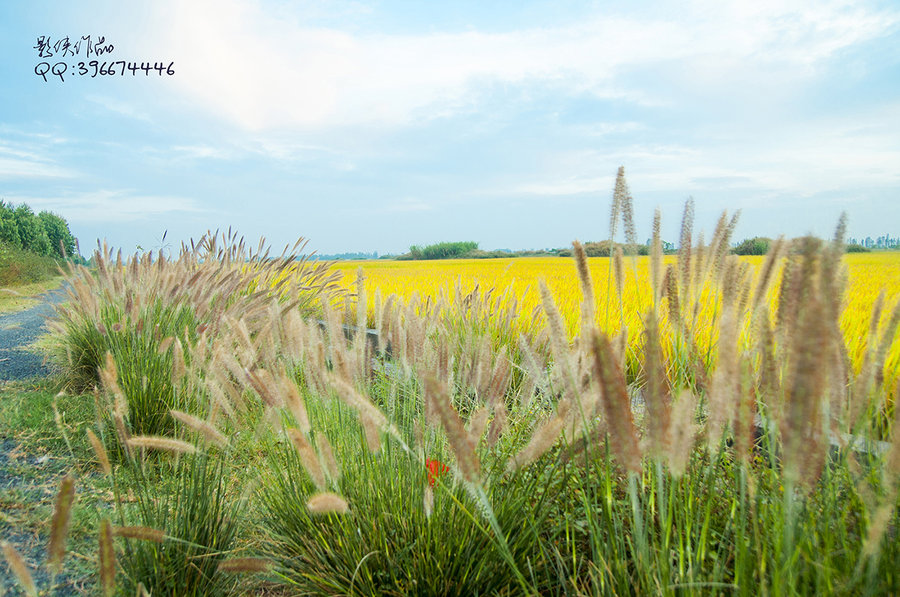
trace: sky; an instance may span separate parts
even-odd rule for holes
[[[100,238],[125,252],[174,246],[211,230],[233,229],[254,243],[262,236],[277,250],[303,236],[315,251],[402,253],[415,244],[474,239],[484,249],[561,247],[606,237],[616,170],[623,165],[634,200],[639,239],[649,238],[654,208],[662,210],[662,238],[676,242],[685,199],[695,198],[696,228],[710,232],[722,211],[742,210],[735,237],[817,234],[830,237],[842,211],[848,212],[850,236],[900,235],[900,5],[893,1],[710,0],[657,2],[500,1],[140,0],[0,2],[0,200],[57,213],[68,220],[86,255]],[[94,77],[90,61],[137,63],[135,72]],[[88,55],[87,41],[68,53],[52,46],[67,37],[71,44],[84,37],[109,53]],[[42,57],[38,38],[51,40]]]

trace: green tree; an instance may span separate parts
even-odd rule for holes
[[[22,242],[19,233],[14,208],[0,199],[0,243],[15,248],[22,248]]]
[[[771,239],[763,237],[755,237],[750,239],[746,239],[739,244],[733,249],[733,253],[740,255],[763,255],[767,254],[771,243]]]
[[[14,215],[22,243],[22,248],[41,255],[50,255],[50,242],[46,232],[41,221],[34,213],[28,205],[24,203],[15,208]]]
[[[63,257],[74,257],[76,246],[75,238],[72,234],[65,219],[58,215],[47,211],[42,211],[38,216],[42,223],[50,244],[50,250],[54,255],[64,251]]]

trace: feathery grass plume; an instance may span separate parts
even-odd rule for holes
[[[327,485],[325,474],[321,467],[316,453],[304,434],[299,429],[293,428],[288,428],[287,432],[300,458],[302,464],[306,470],[314,484],[321,490],[325,489]]]
[[[499,402],[494,408],[492,420],[488,430],[487,444],[490,448],[495,446],[506,429],[508,418],[508,413],[505,403]]]
[[[297,385],[285,372],[280,372],[277,378],[277,383],[281,390],[284,400],[292,414],[300,430],[305,434],[309,434],[311,430],[311,425],[306,407]]]
[[[741,291],[739,283],[740,275],[740,259],[734,255],[728,255],[723,262],[720,276],[721,280],[721,291],[723,304],[735,308],[736,311],[740,311],[736,304]]]
[[[48,549],[48,566],[58,575],[61,571],[62,565],[66,550],[66,542],[71,516],[71,512],[75,494],[75,487],[74,478],[68,474],[62,480],[56,497],[51,526],[51,534]]]
[[[379,432],[384,431],[400,440],[399,432],[388,421],[384,414],[365,396],[359,392],[349,382],[331,375],[330,382],[343,402],[356,409],[364,428],[370,450],[374,453],[380,450],[381,439]]]
[[[266,407],[278,407],[283,406],[280,396],[275,393],[276,387],[275,381],[270,371],[266,369],[256,368],[251,371],[246,371],[245,376]]]
[[[104,366],[99,370],[99,374],[102,387],[114,397],[114,408],[124,416],[128,416],[128,406],[123,393],[118,383],[118,373],[114,358],[111,352],[107,351],[104,357]]]
[[[755,437],[755,417],[757,410],[755,390],[750,384],[744,381],[749,378],[750,363],[745,359],[740,359],[738,375],[736,403],[732,425],[734,436],[734,450],[736,459],[746,465],[750,463],[751,450]],[[747,375],[742,375],[741,367]]]
[[[100,584],[101,591],[104,597],[112,597],[115,592],[115,587],[116,559],[113,542],[112,526],[109,520],[104,518],[101,523],[98,545]]]
[[[593,286],[587,261],[587,257],[584,248],[581,243],[576,240],[573,244],[573,250],[575,260],[583,298],[581,309],[581,325],[582,335],[587,335],[588,331],[595,325],[595,311],[594,307],[595,303]]]
[[[818,253],[816,244],[808,243],[804,250],[800,281],[803,307],[799,314],[796,325],[792,331],[788,357],[789,373],[786,384],[785,425],[782,433],[786,457],[785,476],[808,487],[817,479],[822,469],[826,455],[826,445],[822,418],[824,391],[828,377],[829,362],[821,358],[821,354],[828,354],[830,341],[825,318],[825,307],[820,296],[814,291],[816,267]]]
[[[316,435],[316,447],[320,457],[320,461],[326,474],[334,483],[340,479],[341,471],[333,451],[332,446],[327,437],[323,432]]]
[[[528,340],[520,332],[518,340],[519,353],[521,357],[522,364],[525,369],[525,384],[520,392],[522,407],[527,408],[529,407],[534,397],[535,390],[539,388],[544,395],[548,393],[547,381],[545,373],[545,367],[538,362],[539,357],[535,352]]]
[[[623,371],[608,337],[605,333],[595,330],[593,336],[593,370],[602,390],[602,400],[610,435],[610,446],[614,455],[628,472],[641,473],[641,455],[632,415],[629,396]]]
[[[610,220],[610,233],[609,238],[611,243],[613,242],[616,234],[620,214],[623,208],[623,204],[629,193],[625,179],[624,172],[624,166],[619,166],[617,173],[612,200]]]
[[[144,526],[116,526],[112,528],[113,536],[146,541],[157,543],[162,543],[165,538],[165,532],[162,530]]]
[[[613,258],[614,277],[618,302],[621,311],[623,303],[624,286],[625,282],[624,265],[624,255],[621,246],[616,246]]]
[[[175,340],[175,336],[169,336],[162,340],[162,341],[159,345],[157,350],[158,354],[164,354],[171,346]]]
[[[357,320],[356,322],[358,334],[365,334],[367,330],[367,311],[366,296],[364,284],[365,277],[362,267],[357,269],[356,285],[357,289],[357,305],[356,310]]]
[[[720,446],[720,441],[728,423],[733,417],[738,400],[739,392],[738,368],[739,364],[738,339],[740,322],[737,317],[733,306],[726,304],[719,322],[719,336],[717,345],[718,359],[713,373],[708,395],[708,405],[709,411],[706,426],[708,448],[716,453]]]
[[[446,385],[432,376],[425,376],[425,391],[430,395],[434,409],[445,430],[451,447],[455,455],[458,469],[465,480],[476,484],[480,478],[480,464],[475,449],[475,445],[465,428],[456,410],[451,403],[451,397]]]
[[[93,431],[90,429],[86,429],[86,433],[90,443],[100,465],[101,470],[107,475],[111,475],[112,470],[108,454],[103,444]]]
[[[829,296],[838,295],[840,278],[838,272],[841,265],[840,261],[845,251],[845,239],[847,223],[847,216],[846,212],[842,212],[838,222],[832,242],[828,245],[823,253],[821,266],[822,274],[821,281],[823,286],[822,290]],[[835,313],[839,313],[841,303],[837,301],[833,304],[828,304]]]
[[[620,166],[617,175],[615,186],[614,195],[619,195],[624,232],[627,245],[633,246],[637,244],[636,230],[635,226],[633,208],[633,200],[625,178],[624,166]]]
[[[706,264],[706,275],[720,282],[723,269],[724,261],[729,252],[730,240],[737,223],[740,213],[738,209],[729,222],[726,211],[722,213],[718,221],[712,240],[708,249],[709,252]]]
[[[664,296],[666,297],[668,306],[668,320],[675,329],[679,329],[682,325],[677,275],[674,265],[667,265],[663,283],[664,289]]]
[[[660,343],[659,321],[653,311],[649,311],[645,317],[644,344],[644,373],[645,377],[644,396],[647,407],[648,434],[650,446],[650,454],[656,458],[661,458],[669,451],[670,437],[670,420],[671,396],[662,347]]]
[[[206,441],[222,448],[228,445],[228,439],[217,429],[209,422],[184,412],[176,410],[170,410],[169,412],[172,417],[196,432],[202,435]]]
[[[661,225],[661,212],[657,206],[654,213],[651,247],[651,287],[653,294],[653,300],[654,308],[657,309],[665,290],[663,279],[663,251],[660,231]]]
[[[760,395],[765,397],[766,407],[772,410],[772,416],[777,421],[782,419],[782,391],[779,362],[776,355],[775,336],[770,320],[768,307],[764,304],[758,313],[757,322],[758,331],[757,350],[759,354],[758,380],[756,384]]]
[[[565,395],[573,399],[578,395],[578,389],[575,380],[570,351],[562,317],[549,289],[544,281],[540,280],[539,285],[542,304],[550,331],[551,350],[555,367],[562,377],[562,381]]]
[[[503,401],[509,386],[511,375],[510,360],[506,346],[502,346],[494,359],[494,364],[489,377],[490,381],[483,395],[487,397],[489,402],[492,406],[499,402]]]
[[[559,437],[569,418],[573,404],[570,399],[564,398],[558,402],[556,413],[552,416],[546,418],[538,424],[529,441],[521,450],[511,458],[507,464],[507,470],[514,472],[534,462],[551,449]]]
[[[219,380],[219,376],[214,370],[212,375],[208,375],[205,380],[205,386],[210,396],[212,407],[218,410],[224,411],[227,416],[232,419],[236,418],[236,413],[234,403],[227,390],[223,388],[223,383]],[[233,391],[233,386],[227,380],[224,386]]]
[[[334,493],[328,492],[323,492],[310,497],[306,505],[308,510],[314,514],[326,514],[333,513],[342,514],[346,513],[349,509],[348,503],[340,496]]]
[[[423,501],[423,507],[426,518],[430,518],[433,512],[434,502],[434,495],[433,490],[431,486],[426,486],[424,490]]]
[[[266,558],[250,557],[242,557],[238,558],[231,558],[220,561],[218,568],[218,572],[231,573],[249,573],[268,572],[275,565],[272,561]]]
[[[196,452],[195,446],[186,442],[172,438],[157,436],[134,436],[127,440],[127,445],[132,448],[152,449],[177,453],[181,453],[192,454]]]
[[[34,580],[25,561],[12,545],[3,540],[0,544],[4,557],[8,564],[10,569],[16,577],[20,585],[29,597],[38,597],[38,592]]]
[[[131,457],[131,448],[129,442],[132,437],[125,424],[124,418],[121,412],[114,411],[113,418],[115,428],[121,447],[122,445],[127,456]]]
[[[679,244],[678,263],[681,275],[681,289],[686,296],[690,286],[692,258],[692,244],[694,212],[694,200],[690,196],[685,203],[682,219]]]
[[[667,454],[668,458],[668,467],[674,478],[680,478],[684,473],[690,460],[698,427],[695,422],[695,414],[697,407],[697,397],[692,392],[685,390],[680,393],[672,408],[672,415],[670,425],[670,446]]]
[[[485,404],[477,408],[471,416],[469,420],[469,428],[468,432],[470,440],[476,447],[480,442],[485,430],[487,427],[488,420],[490,413],[489,409]]]
[[[751,311],[756,312],[767,293],[775,276],[775,272],[785,250],[786,242],[783,236],[779,236],[770,247],[767,253],[758,277],[756,286],[754,290]]]

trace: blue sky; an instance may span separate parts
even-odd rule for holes
[[[0,198],[64,215],[86,252],[100,238],[126,251],[157,247],[164,230],[174,245],[211,229],[232,227],[253,241],[263,235],[278,248],[304,235],[319,252],[402,252],[410,245],[447,240],[476,240],[484,249],[562,247],[574,240],[604,239],[616,168],[624,164],[635,202],[639,236],[648,237],[653,209],[663,209],[663,238],[675,241],[685,198],[696,199],[698,227],[710,230],[721,210],[743,210],[737,236],[831,234],[841,211],[848,211],[851,236],[900,235],[900,6],[893,2],[792,1],[600,2],[340,2],[269,0],[167,0],[134,2],[90,1],[5,2],[0,5]],[[68,63],[62,80],[35,75],[37,37],[73,38],[102,35],[116,48],[102,60],[175,63],[173,76],[80,77],[71,73],[85,55],[47,58]]]

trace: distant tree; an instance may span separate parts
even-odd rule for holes
[[[16,248],[22,248],[22,241],[18,231],[18,226],[16,221],[14,208],[0,199],[0,243]]]
[[[861,253],[870,252],[873,250],[856,243],[847,244],[845,249],[847,253]]]
[[[42,222],[33,212],[29,206],[23,203],[15,208],[14,212],[14,216],[23,248],[41,255],[50,255],[50,242]]]
[[[771,239],[763,237],[755,237],[750,239],[746,239],[737,245],[732,252],[738,255],[763,255],[767,254],[771,244]]]
[[[415,260],[427,260],[461,258],[465,257],[467,253],[478,249],[478,243],[470,241],[465,241],[461,242],[446,242],[438,243],[422,247],[415,245],[411,246],[409,252],[405,258]]]
[[[56,214],[46,211],[42,211],[38,216],[42,223],[50,244],[50,250],[54,255],[59,254],[64,257],[72,257],[75,255],[76,245],[75,238],[72,234],[65,219]]]

